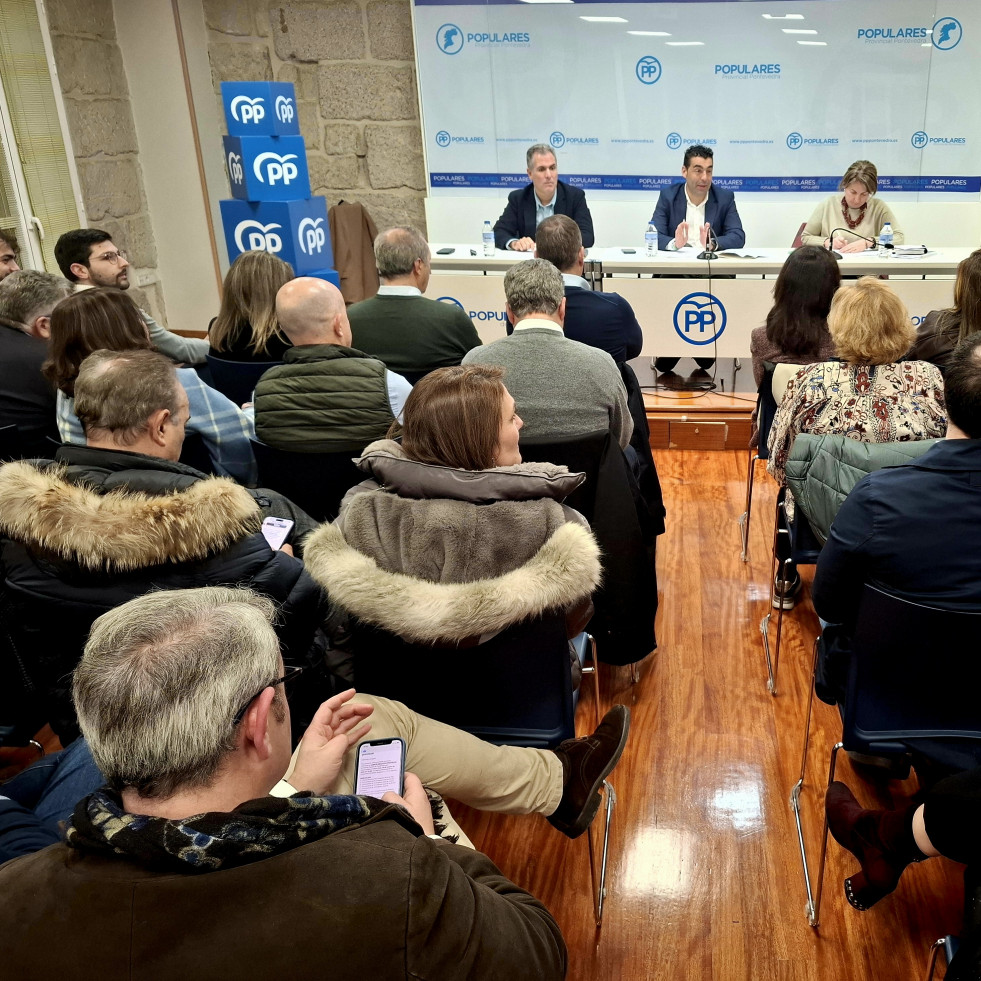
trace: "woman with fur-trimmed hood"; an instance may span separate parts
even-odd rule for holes
[[[408,643],[453,647],[475,647],[514,623],[547,611],[565,610],[569,638],[582,631],[592,612],[591,595],[601,576],[599,549],[583,516],[560,502],[586,479],[552,464],[522,462],[518,444],[521,421],[498,367],[474,365],[438,369],[418,382],[406,402],[401,445],[390,439],[371,443],[357,465],[373,478],[348,492],[336,522],[321,527],[308,539],[305,556],[308,571],[325,589],[332,603],[360,621],[396,634]]]

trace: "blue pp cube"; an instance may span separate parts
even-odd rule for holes
[[[228,136],[223,139],[226,165],[233,198],[251,201],[284,201],[310,198],[310,185],[303,137],[238,137]]]
[[[234,136],[278,136],[299,135],[300,131],[294,87],[292,83],[278,82],[221,82],[221,91],[228,133]]]
[[[273,253],[291,264],[298,276],[319,273],[333,266],[333,256],[328,223],[325,197],[319,197],[283,202],[248,202],[232,199],[219,201],[229,258],[232,262],[245,251],[263,250]]]

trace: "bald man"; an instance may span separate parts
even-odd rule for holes
[[[277,293],[276,310],[280,326],[294,346],[285,352],[284,363],[267,371],[256,385],[254,405],[257,438],[280,449],[304,452],[331,452],[347,450],[358,452],[371,442],[385,437],[393,421],[401,420],[402,409],[411,387],[403,377],[387,370],[383,363],[352,347],[352,333],[341,292],[331,284],[312,277],[300,277],[285,284]]]

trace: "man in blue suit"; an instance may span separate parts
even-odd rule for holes
[[[535,236],[538,225],[546,218],[556,214],[569,216],[580,227],[584,247],[589,248],[595,243],[591,216],[582,190],[560,181],[557,175],[557,161],[552,148],[544,144],[536,144],[529,148],[526,154],[527,173],[532,183],[509,194],[506,208],[494,227],[496,248],[520,251],[533,251],[535,247]]]
[[[563,279],[566,302],[564,329],[566,337],[605,351],[618,363],[640,356],[643,339],[642,330],[628,301],[616,293],[594,291],[583,277],[585,251],[578,226],[570,217],[555,215],[544,220],[537,230],[536,257],[547,260],[559,269]]]
[[[733,192],[713,186],[712,179],[714,161],[712,148],[695,144],[686,149],[681,173],[685,180],[661,191],[651,220],[658,232],[659,249],[672,251],[688,248],[704,251],[710,236],[717,250],[744,247],[745,237],[736,206]],[[658,372],[671,373],[680,358],[656,358],[655,366]],[[714,363],[713,358],[694,358],[704,374]]]

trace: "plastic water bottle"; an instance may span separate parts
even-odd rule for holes
[[[882,227],[879,238],[880,247],[887,248],[892,248],[894,236],[891,223],[887,222]]]
[[[482,237],[483,247],[483,254],[486,258],[494,256],[496,250],[493,230],[490,221],[488,220],[483,223]]]
[[[655,258],[658,248],[658,238],[657,231],[653,223],[650,223],[645,234],[645,252],[647,258]]]

